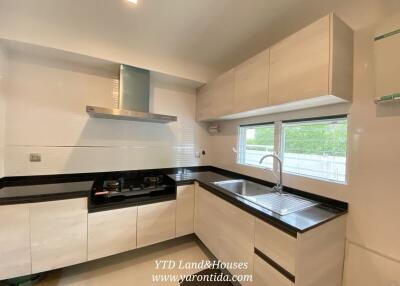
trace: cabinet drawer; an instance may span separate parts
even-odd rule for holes
[[[137,230],[137,246],[141,247],[153,244],[175,238],[175,223],[176,201],[176,200],[163,202],[140,206],[138,207]]]
[[[296,239],[293,237],[283,232],[269,224],[262,221],[256,218],[255,239],[255,247],[284,269],[292,274],[295,274]]]
[[[254,258],[254,278],[253,276],[254,281],[253,285],[256,286],[293,286],[295,285],[292,281],[288,279],[262,259],[257,255],[255,253]]]
[[[131,250],[136,248],[136,231],[137,207],[130,207],[128,208],[124,208],[106,211],[91,213],[88,216],[88,259],[91,260]]]

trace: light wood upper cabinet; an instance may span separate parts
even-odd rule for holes
[[[59,268],[87,261],[87,218],[88,214],[87,205],[87,198],[79,198],[67,200],[44,202],[30,204],[31,245],[32,265],[32,273],[36,273]]]
[[[19,205],[8,205],[0,206],[0,280],[31,274],[30,234],[29,207],[26,203]]]
[[[234,113],[242,112],[256,109],[268,106],[268,91],[269,69],[269,48],[246,61],[235,68],[235,85],[234,108]]]
[[[131,250],[136,248],[136,233],[137,209],[136,205],[135,207],[131,207],[99,212],[91,213],[88,216],[88,260],[91,260]]]
[[[353,46],[353,33],[351,29],[332,13],[306,27],[276,44],[270,48],[270,73],[269,90],[270,106],[279,105],[304,100],[317,98],[323,96],[333,95],[338,98],[348,101],[352,99]]]
[[[175,237],[175,223],[176,205],[176,201],[175,200],[171,201],[168,201],[157,203],[140,206],[138,207],[137,230],[137,247],[141,247],[153,244],[171,239]]]
[[[187,185],[183,186],[177,186],[177,194],[176,217],[176,237],[182,236],[190,234],[194,232],[194,208],[195,200],[194,189],[194,185]]]
[[[196,116],[197,120],[201,121],[205,121],[214,119],[222,117],[229,114],[233,113],[233,102],[235,86],[235,74],[234,69],[232,69],[220,76],[209,84],[205,85],[198,90],[197,97]]]
[[[197,121],[208,121],[220,119],[234,119],[315,107],[352,101],[353,83],[353,30],[332,13],[331,13],[251,58],[219,77],[214,81],[201,87],[197,92]]]

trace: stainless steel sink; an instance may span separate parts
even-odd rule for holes
[[[214,184],[226,190],[242,197],[260,206],[280,215],[285,215],[309,208],[318,204],[317,202],[286,193],[281,194],[268,187],[245,180],[228,180],[224,181],[214,182]]]
[[[214,182],[214,184],[237,195],[249,197],[265,194],[273,192],[273,190],[272,189],[262,185],[252,182],[245,180],[240,179],[238,180],[230,180]]]

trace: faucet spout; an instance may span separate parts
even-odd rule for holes
[[[282,161],[277,155],[273,154],[268,154],[266,155],[265,155],[260,159],[259,164],[263,164],[262,163],[265,159],[270,157],[278,161],[279,165],[279,180],[278,180],[274,188],[281,196],[283,193],[283,178],[282,174],[283,172]]]

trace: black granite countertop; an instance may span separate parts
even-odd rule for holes
[[[25,203],[45,201],[57,199],[65,199],[83,197],[88,197],[90,193],[93,183],[93,181],[85,181],[81,182],[68,182],[48,184],[29,185],[21,186],[7,186],[0,189],[0,205],[9,204]]]
[[[328,199],[319,199],[314,194],[311,198],[320,203],[319,205],[300,211],[281,216],[230,192],[215,185],[212,182],[237,178],[240,176],[222,175],[216,172],[206,171],[204,172],[191,172],[174,174],[168,175],[176,181],[177,185],[191,184],[197,181],[200,186],[221,198],[256,216],[258,218],[272,224],[282,230],[295,237],[298,232],[303,233],[322,224],[347,213],[347,209],[342,208],[340,204],[338,206],[337,201]],[[292,190],[286,189],[284,190],[292,193]],[[256,182],[260,183],[258,179]],[[303,191],[301,195],[304,195]]]
[[[347,213],[347,203],[342,202],[293,189],[285,187],[284,191],[314,200],[321,203],[319,205],[300,211],[282,216],[277,214],[217,186],[213,182],[222,180],[242,178],[271,187],[272,183],[210,166],[179,169],[159,169],[165,173],[178,185],[191,184],[196,181],[205,189],[225,200],[230,202],[240,208],[273,225],[293,236],[311,229],[342,215]],[[87,173],[89,174],[33,176],[4,178],[0,183],[0,205],[8,204],[27,203],[83,197],[90,197],[93,181],[99,173]],[[161,198],[144,198],[143,201],[129,201],[108,206],[112,208],[124,207],[130,204],[149,203],[159,200],[167,200],[174,199],[176,194],[172,194]],[[104,210],[104,206],[99,205],[98,208],[93,208],[93,211],[100,211]]]

